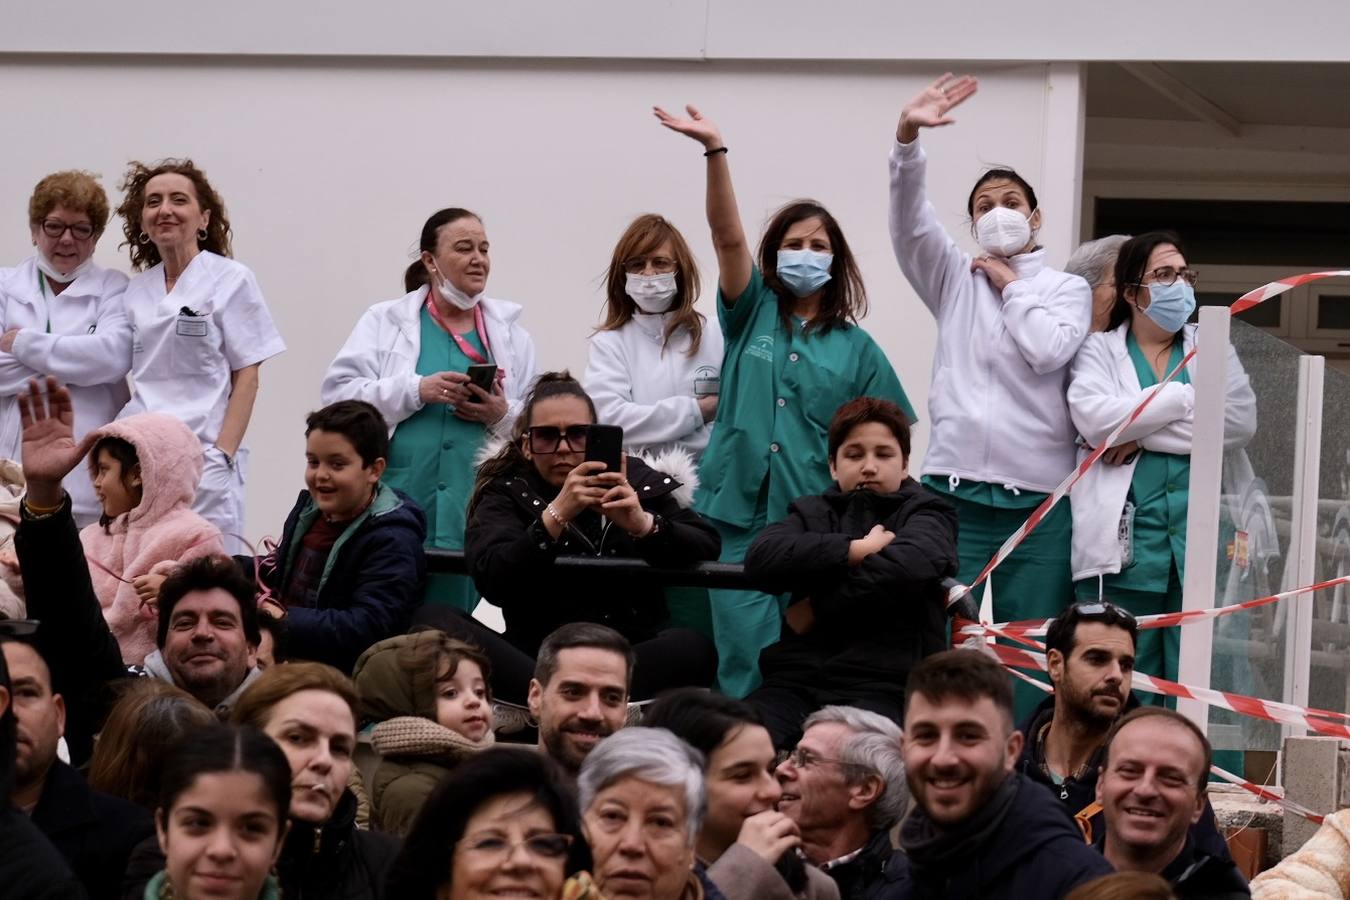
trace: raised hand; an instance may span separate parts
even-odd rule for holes
[[[723,139],[716,124],[705,118],[693,105],[686,105],[688,118],[677,118],[658,106],[653,106],[653,113],[661,124],[670,129],[696,140],[708,150],[716,149],[723,146]]]
[[[902,143],[910,143],[918,137],[919,129],[925,127],[937,127],[953,124],[955,120],[948,115],[951,110],[977,92],[979,82],[972,76],[955,76],[949,72],[940,77],[909,101],[903,109],[897,128],[897,139]]]
[[[786,815],[775,810],[767,810],[745,818],[736,841],[772,865],[786,852],[801,843],[800,832],[795,822]]]
[[[44,507],[60,505],[62,497],[61,480],[79,464],[96,438],[91,434],[77,444],[73,435],[73,408],[69,392],[56,378],[48,376],[45,381],[45,394],[38,379],[30,379],[28,392],[17,395],[22,427],[22,466],[27,483],[30,505]]]

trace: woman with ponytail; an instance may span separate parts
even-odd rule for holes
[[[506,641],[532,661],[543,639],[560,625],[580,621],[602,623],[618,631],[633,644],[638,658],[631,694],[637,700],[678,685],[710,685],[715,673],[715,653],[710,641],[690,629],[670,628],[662,588],[635,584],[618,591],[607,590],[588,576],[551,565],[560,555],[640,559],[657,566],[682,565],[717,558],[721,542],[713,526],[687,507],[697,478],[694,472],[659,472],[637,457],[626,457],[621,472],[604,472],[604,463],[584,461],[589,427],[596,423],[595,406],[580,384],[566,372],[542,374],[524,406],[509,440],[480,467],[468,513],[466,552],[468,568],[485,599],[503,608]],[[493,670],[503,668],[494,657]]]
[[[448,208],[434,212],[421,229],[420,256],[404,273],[405,296],[376,304],[367,310],[327,371],[320,391],[323,404],[359,399],[376,406],[390,427],[391,445],[384,482],[412,497],[427,514],[427,548],[461,550],[464,546],[465,511],[473,462],[484,440],[510,435],[524,395],[535,378],[535,352],[531,337],[519,323],[521,306],[484,295],[490,268],[489,244],[482,219],[466,209]],[[434,575],[428,579],[427,599],[471,612],[479,598],[470,580],[462,576]],[[495,376],[486,389],[469,381],[469,366],[495,366]]]

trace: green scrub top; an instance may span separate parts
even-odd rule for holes
[[[1135,507],[1133,534],[1133,562],[1109,580],[1112,587],[1140,591],[1164,593],[1168,590],[1170,571],[1174,565],[1180,578],[1184,579],[1184,570],[1190,455],[1141,450],[1134,470],[1129,496]],[[1141,387],[1145,389],[1158,384],[1158,378],[1132,333],[1126,337],[1127,348]],[[1183,347],[1178,341],[1170,350],[1167,372],[1176,367],[1183,357]],[[1176,380],[1186,384],[1190,383],[1189,373],[1183,370]]]
[[[474,459],[485,434],[484,425],[458,418],[450,404],[431,403],[397,425],[390,446],[388,467],[383,477],[385,483],[406,493],[421,506],[427,517],[427,548],[463,550],[466,509],[475,476]],[[428,375],[444,371],[465,372],[472,361],[422,307],[420,318],[420,350],[416,366],[417,375]],[[477,334],[472,330],[462,335],[466,342],[486,358],[486,354]]]
[[[695,505],[701,514],[740,528],[750,528],[761,502],[761,486],[768,480],[765,515],[769,523],[785,517],[788,504],[799,497],[823,493],[831,482],[828,466],[827,429],[838,406],[861,395],[888,399],[899,405],[913,424],[918,419],[887,357],[863,329],[852,324],[826,332],[806,332],[802,322],[794,319],[790,330],[781,321],[777,296],[766,284],[756,267],[745,290],[730,306],[719,289],[717,311],[726,341],[721,393],[715,426],[700,468],[700,486]]]

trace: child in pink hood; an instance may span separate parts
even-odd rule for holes
[[[191,509],[203,468],[201,443],[189,428],[174,417],[159,413],[143,413],[100,427],[87,461],[102,512],[99,522],[85,527],[79,534],[90,566],[90,576],[106,619],[128,665],[138,665],[155,649],[156,615],[152,607],[142,602],[134,583],[143,576],[164,573],[175,564],[198,556],[225,553],[219,529]]]

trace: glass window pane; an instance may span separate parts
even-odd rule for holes
[[[1337,293],[1315,293],[1316,327],[1320,330],[1350,330],[1350,296]]]

